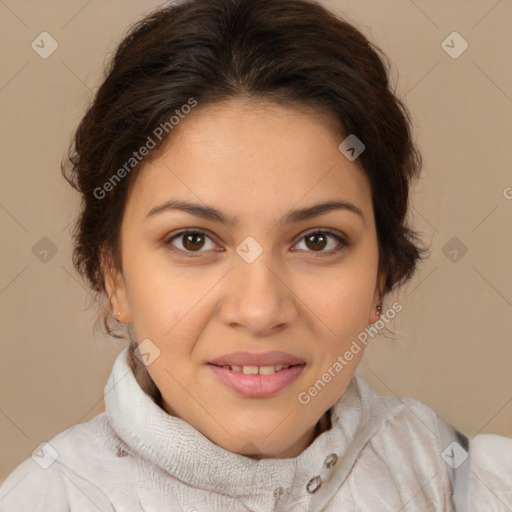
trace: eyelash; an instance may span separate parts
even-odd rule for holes
[[[334,238],[339,242],[339,246],[335,250],[317,252],[313,251],[305,251],[315,254],[315,257],[322,257],[331,256],[342,251],[351,245],[348,239],[338,233],[338,232],[328,228],[322,229],[314,229],[309,231],[302,235],[297,244],[308,236],[315,234],[326,234]],[[175,234],[164,242],[167,249],[174,253],[177,253],[186,257],[200,257],[202,252],[208,252],[206,251],[185,251],[177,248],[172,245],[172,241],[187,234],[200,234],[205,236],[211,240],[212,239],[205,230],[198,229],[186,229],[188,230],[183,230]]]

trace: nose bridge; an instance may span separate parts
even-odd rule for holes
[[[275,269],[279,267],[272,256],[272,251],[269,249],[262,251],[253,261],[242,258],[238,262],[236,271],[240,284],[237,288],[237,292],[240,300],[251,301],[253,307],[257,307],[259,302],[262,307],[270,307],[272,302],[280,300],[283,292],[282,289],[283,284],[281,279],[279,279],[279,271]]]
[[[252,236],[248,236],[237,246],[236,251],[238,257],[235,261],[236,269],[237,274],[241,275],[246,282],[251,282],[251,287],[273,287],[277,278],[276,268],[281,268],[280,264],[274,257],[275,251],[271,247],[270,237],[262,235],[255,238]]]
[[[279,325],[291,322],[296,315],[295,304],[292,291],[286,284],[286,277],[281,272],[282,267],[272,258],[272,251],[263,250],[254,260],[246,259],[242,255],[235,264],[232,274],[232,294],[229,307],[225,309],[225,321],[242,325],[255,331],[265,331]]]

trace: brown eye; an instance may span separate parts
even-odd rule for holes
[[[300,243],[304,242],[306,248],[306,252],[318,253],[317,256],[328,256],[337,253],[350,245],[347,239],[336,232],[331,231],[330,229],[322,230],[316,230],[308,233],[302,237]],[[330,245],[331,245],[330,250],[323,250]],[[334,240],[338,244],[330,242],[330,240]]]
[[[204,244],[204,236],[200,233],[189,233],[182,236],[182,243],[184,247],[188,250],[194,250],[201,249]]]
[[[313,233],[305,237],[306,245],[311,249],[317,251],[321,251],[326,247],[327,243],[327,236],[323,233]]]
[[[209,249],[214,249],[215,245],[204,231],[190,230],[178,233],[166,241],[165,243],[170,249],[186,253],[201,252],[206,252],[202,250],[209,239],[212,245]],[[174,243],[174,241],[178,242],[180,243]]]

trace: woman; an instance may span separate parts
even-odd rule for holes
[[[384,298],[411,278],[420,259],[428,253],[406,222],[410,186],[420,171],[421,159],[412,141],[408,113],[390,89],[382,54],[355,28],[317,4],[303,0],[194,0],[157,10],[138,23],[119,46],[97,95],[78,128],[70,158],[69,182],[82,194],[83,204],[75,235],[74,264],[105,304],[105,328],[113,316],[125,328],[131,344],[117,358],[105,390],[106,412],[57,435],[13,471],[0,490],[2,510],[202,511],[341,510],[396,511],[507,510],[512,508],[512,439],[488,434],[467,439],[420,402],[409,398],[379,397],[355,372],[368,342],[369,327],[380,331],[401,309],[399,301],[385,307]]]

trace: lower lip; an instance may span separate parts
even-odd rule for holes
[[[246,397],[255,398],[267,397],[275,394],[296,380],[304,368],[305,364],[292,366],[269,375],[251,375],[238,372],[226,368],[208,364],[207,366],[212,370],[227,387]]]

